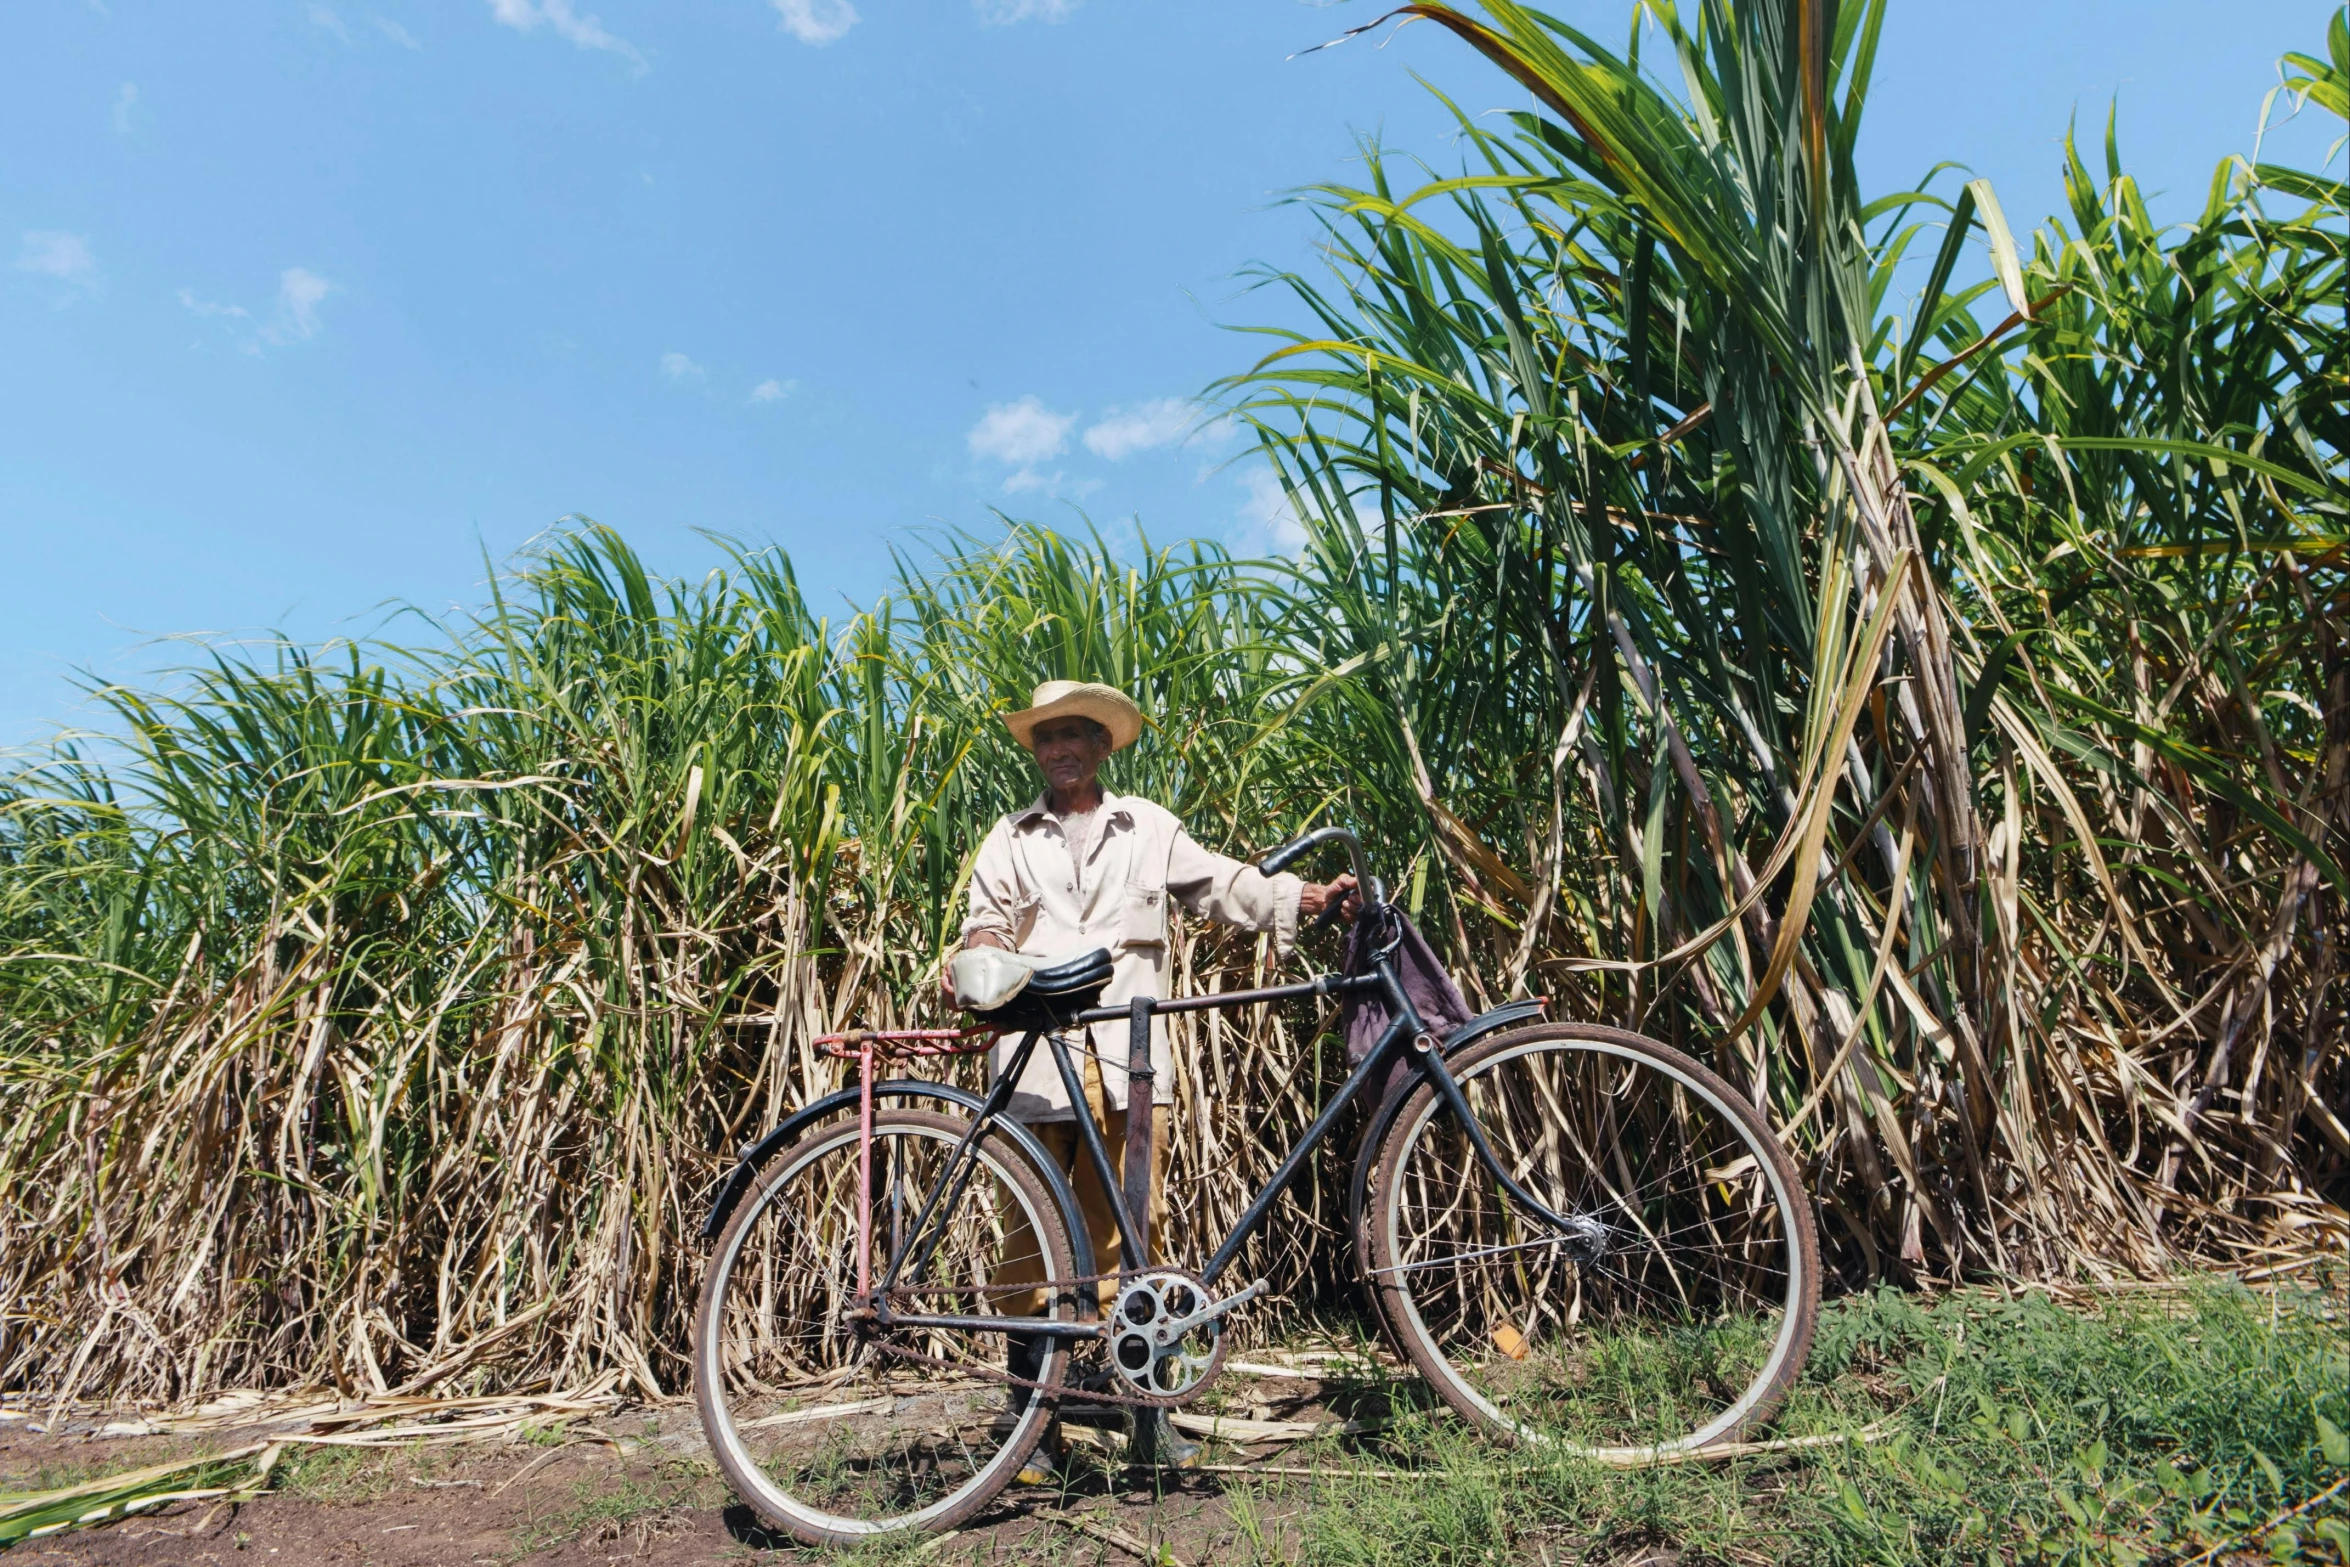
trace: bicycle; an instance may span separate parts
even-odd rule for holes
[[[1694,1449],[1737,1438],[1774,1415],[1807,1355],[1821,1288],[1817,1231],[1795,1170],[1759,1114],[1712,1070],[1664,1043],[1601,1026],[1539,1021],[1541,1002],[1513,1002],[1432,1039],[1391,964],[1403,926],[1351,830],[1311,832],[1258,862],[1272,875],[1323,843],[1344,843],[1364,896],[1368,963],[1297,984],[1106,1008],[1095,1004],[1111,973],[1107,950],[1038,971],[1010,1002],[972,1028],[827,1035],[819,1045],[858,1064],[858,1082],[807,1106],[741,1153],[703,1228],[714,1244],[694,1324],[694,1391],[713,1454],[737,1493],[766,1522],[812,1544],[851,1544],[895,1531],[953,1529],[1011,1483],[1065,1397],[1159,1409],[1198,1399],[1222,1368],[1226,1319],[1268,1285],[1220,1293],[1218,1282],[1349,1107],[1400,1058],[1410,1066],[1377,1102],[1359,1144],[1348,1209],[1358,1267],[1385,1333],[1449,1408],[1506,1443],[1610,1452]],[[1147,1259],[1148,1116],[1135,1117],[1123,1179],[1112,1169],[1063,1032],[1128,1019],[1132,1093],[1148,1103],[1150,1016],[1376,990],[1393,1018],[1197,1272]],[[1075,1110],[1080,1146],[1112,1202],[1122,1266],[1100,1269],[1066,1175],[1004,1105],[1040,1040],[1050,1049]],[[917,1078],[876,1079],[877,1063],[984,1049],[1019,1036],[984,1095]],[[1100,1362],[1073,1380],[1080,1353]]]

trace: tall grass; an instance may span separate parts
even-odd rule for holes
[[[1383,731],[1387,795],[1422,802],[1421,842],[1443,857],[1459,941],[1507,956],[1500,972],[1680,1039],[1745,1085],[1807,1153],[1837,1241],[1877,1274],[2161,1266],[2182,1244],[2285,1249],[2339,1229],[2345,1154],[2338,995],[2350,726],[2344,654],[2343,183],[2230,159],[2193,223],[2158,229],[2108,134],[2102,179],[2066,144],[2070,213],[2017,245],[1989,187],[1870,195],[1852,165],[1883,4],[1641,5],[1627,55],[1508,0],[1478,10],[1409,5],[1503,68],[1533,100],[1504,130],[1461,116],[1468,174],[1403,188],[1374,150],[1367,184],[1319,188],[1333,278],[1275,277],[1316,317],[1233,383],[1312,538],[1303,595],[1335,606],[1323,657],[1361,659],[1359,718]],[[2336,16],[2330,66],[2299,59],[2313,93],[2350,79],[2350,29]],[[1636,64],[1643,22],[1675,79],[1670,90]],[[1895,287],[1912,246],[1933,254],[1913,302]],[[1951,286],[1979,231],[1989,280]]]
[[[116,748],[103,768],[63,750],[23,769],[0,804],[0,1385],[157,1396],[291,1377],[406,1389],[621,1373],[647,1393],[679,1386],[698,1204],[737,1143],[837,1081],[815,1033],[937,1017],[933,982],[977,835],[1036,786],[996,714],[1052,675],[1119,682],[1158,720],[1114,773],[1237,853],[1337,817],[1365,826],[1402,896],[1483,999],[1524,992],[1680,1040],[1750,1090],[1806,1165],[1847,1279],[2148,1271],[2198,1257],[2273,1261],[2344,1237],[2350,1166],[2339,966],[2350,802],[2340,180],[2231,162],[2194,224],[2157,230],[2111,148],[2102,180],[2072,160],[2072,213],[2015,244],[1987,188],[1867,200],[1851,169],[1879,8],[1652,4],[1678,85],[1533,12],[1417,6],[1513,74],[1536,104],[1502,130],[1464,116],[1467,178],[1320,190],[1334,272],[1288,285],[1321,321],[1227,388],[1284,476],[1310,547],[1294,562],[1238,564],[1209,546],[1121,553],[1028,527],[901,561],[898,590],[837,626],[812,615],[780,554],[739,548],[700,582],[656,580],[616,534],[577,523],[515,562],[479,613],[390,642],[220,653],[160,690],[104,690]],[[1323,1016],[1264,1011],[1187,1021],[1174,1158],[1180,1255],[1218,1234],[1314,1109],[1339,1062]],[[1335,1153],[1247,1260],[1300,1302],[1332,1288],[1344,1185]],[[1187,927],[1176,957],[1187,987],[1231,987],[1271,972],[1263,943]],[[2312,91],[2350,81],[2350,30],[2338,22]],[[1935,251],[1923,296],[1897,315],[1900,258]],[[1995,281],[1950,286],[1981,241]]]
[[[742,551],[700,584],[655,582],[616,534],[583,524],[523,560],[486,611],[407,650],[379,644],[220,659],[163,694],[105,691],[129,759],[104,772],[63,757],[15,778],[5,816],[7,1103],[0,1166],[10,1197],[0,1248],[6,1381],[166,1394],[291,1375],[413,1390],[499,1366],[561,1381],[616,1364],[644,1391],[678,1385],[699,1202],[732,1146],[838,1081],[809,1039],[830,1028],[924,1017],[975,833],[1034,789],[1027,760],[992,716],[1050,674],[1088,672],[1132,688],[1165,723],[1119,766],[1119,784],[1168,801],[1219,842],[1266,844],[1313,808],[1316,782],[1285,765],[1261,717],[1303,678],[1276,638],[1263,585],[1209,549],[1151,553],[1139,567],[1038,531],[983,549],[956,542],[926,576],[840,629],[813,620],[780,556]],[[1258,1018],[1243,1052],[1220,1021],[1190,1053],[1176,1177],[1210,1198],[1195,1224],[1230,1218],[1318,1100],[1287,1018]],[[1268,960],[1254,945],[1186,932],[1177,955],[1187,983],[1214,983]],[[1309,1226],[1267,1248],[1301,1278],[1321,1233]]]

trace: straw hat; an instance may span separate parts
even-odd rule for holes
[[[1113,751],[1131,745],[1141,734],[1145,719],[1136,703],[1123,692],[1100,683],[1054,680],[1036,686],[1031,708],[1006,715],[1004,720],[1022,746],[1034,750],[1033,731],[1038,725],[1066,717],[1085,717],[1103,725],[1110,733]]]

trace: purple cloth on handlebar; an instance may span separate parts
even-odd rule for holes
[[[1390,959],[1410,1003],[1428,1029],[1440,1038],[1473,1018],[1468,1002],[1422,936],[1399,909],[1387,913],[1400,927],[1401,939]],[[1386,997],[1375,992],[1349,992],[1342,1005],[1341,1020],[1350,1066],[1359,1065],[1378,1043],[1392,1020]],[[1382,943],[1371,921],[1359,920],[1348,934],[1343,972],[1352,975],[1371,972],[1373,951]],[[1407,1058],[1398,1060],[1379,1092],[1391,1092],[1410,1065]]]

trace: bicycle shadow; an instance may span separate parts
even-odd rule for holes
[[[735,1542],[753,1550],[764,1551],[799,1549],[802,1543],[789,1535],[772,1529],[760,1521],[748,1506],[739,1502],[722,1509],[721,1518],[722,1525]]]
[[[1245,1490],[1260,1463],[1275,1469],[1395,1462],[1386,1439],[1395,1421],[1427,1411],[1433,1403],[1423,1387],[1382,1370],[1351,1365],[1295,1382],[1256,1382],[1253,1396],[1220,1398],[1213,1407],[1256,1441],[1200,1433],[1212,1470],[1161,1468],[1127,1461],[1125,1421],[1110,1412],[1089,1410],[1069,1418],[1058,1430],[1052,1483],[1011,1487],[960,1526],[960,1533],[1022,1540],[1034,1529],[1083,1528],[1087,1524],[1123,1524],[1127,1529],[1196,1526],[1202,1515],[1217,1517],[1222,1499],[1237,1487]],[[724,1509],[721,1522],[737,1545],[760,1552],[805,1553],[798,1539],[763,1525],[748,1506],[738,1503]],[[1255,1426],[1294,1423],[1325,1427],[1314,1437],[1260,1434]]]

